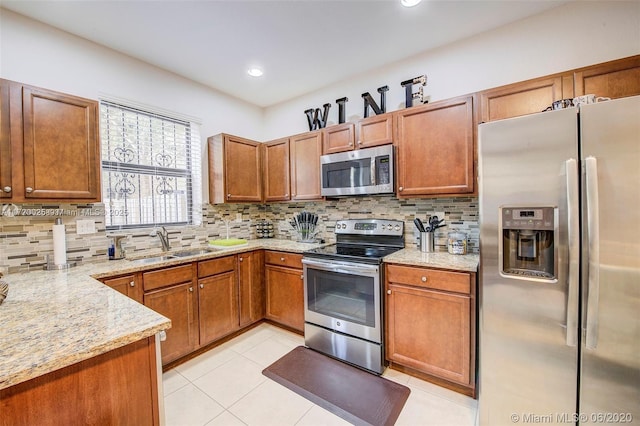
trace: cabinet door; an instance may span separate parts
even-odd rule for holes
[[[166,340],[161,343],[162,364],[166,364],[191,352],[198,346],[198,331],[196,327],[197,315],[197,307],[194,289],[192,282],[182,284],[144,294],[144,305],[172,320],[171,328],[166,330]]]
[[[365,148],[393,143],[394,128],[393,127],[393,114],[389,113],[372,116],[359,120],[356,125],[356,132],[357,148]]]
[[[618,98],[640,95],[640,55],[632,57],[593,66],[574,72],[574,83],[576,96],[587,94],[594,94],[598,96],[608,97],[613,99]]]
[[[98,112],[98,102],[33,87],[23,86],[23,93],[24,190],[26,199],[64,199],[100,201],[100,161],[97,118]]]
[[[266,289],[266,318],[300,331],[304,330],[304,309],[303,274],[301,269],[286,268],[270,265],[265,265]]]
[[[127,275],[119,277],[104,279],[103,282],[104,284],[121,293],[133,299],[140,303],[143,303],[143,294],[142,287],[140,284],[140,282],[135,275]]]
[[[318,131],[298,135],[290,138],[291,184],[292,200],[314,200],[322,198],[320,191],[320,157],[322,153],[322,133]]]
[[[239,286],[240,310],[240,328],[258,321],[264,318],[265,312],[264,264],[264,251],[258,251],[243,253],[238,255]]]
[[[323,146],[322,153],[327,154],[347,151],[355,149],[354,143],[355,137],[355,127],[353,123],[345,123],[328,127],[323,130],[322,143]]]
[[[474,132],[473,101],[472,97],[463,97],[399,111],[397,115],[398,149],[398,174],[397,191],[398,197],[409,197],[425,195],[462,194],[474,192]]]
[[[264,178],[264,198],[266,202],[273,201],[286,201],[290,199],[290,169],[289,138],[279,139],[265,144],[264,149],[264,166],[263,170]]]
[[[481,121],[486,122],[536,113],[540,112],[544,110],[557,100],[563,99],[563,79],[559,76],[552,76],[508,85],[488,90],[481,92],[480,97]]]
[[[237,277],[235,271],[212,276],[198,281],[198,293],[200,345],[203,346],[231,333],[239,329]]]
[[[225,202],[235,202],[240,201],[247,202],[262,202],[262,167],[260,153],[260,143],[239,137],[228,135],[224,135],[224,167],[226,195]]]
[[[469,386],[471,382],[470,366],[471,362],[470,353],[471,300],[469,296],[452,294],[388,283],[387,288],[386,310],[387,326],[386,355],[389,360],[447,380]]]
[[[0,198],[12,198],[12,159],[10,127],[10,82],[6,80],[0,79]]]

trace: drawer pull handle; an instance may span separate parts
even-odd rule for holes
[[[191,292],[193,292],[193,287],[190,287],[189,290]]]
[[[200,284],[200,288],[203,289],[204,288],[204,284]]]
[[[427,277],[426,276],[422,276],[421,279],[422,282],[426,282],[427,281]]]
[[[243,260],[242,256],[241,258],[240,256],[239,261],[242,262]]]
[[[130,281],[130,287],[135,287],[135,282],[134,281]]]
[[[282,257],[281,256],[280,261],[285,261],[285,259],[286,258]]]
[[[11,192],[12,188],[9,186],[5,186],[3,189],[4,192],[7,193]]]
[[[392,294],[392,291],[391,290],[387,290],[387,294],[390,295]]]
[[[26,187],[25,190],[27,193],[31,193],[33,192],[33,188],[31,187]]]

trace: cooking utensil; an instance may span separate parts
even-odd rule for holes
[[[425,228],[422,222],[418,217],[414,218],[414,223],[419,232],[426,232]]]

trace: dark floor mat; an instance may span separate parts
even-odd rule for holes
[[[367,372],[304,347],[299,346],[262,371],[264,375],[329,411],[356,425],[394,425],[410,393],[410,388]]]

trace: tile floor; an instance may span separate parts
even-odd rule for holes
[[[194,425],[202,426],[229,425],[297,425],[302,426],[345,425],[349,423],[262,375],[262,370],[297,346],[305,344],[302,337],[268,324],[261,325],[167,372],[163,376],[164,398],[166,424],[183,426]],[[387,369],[383,376],[407,386],[411,389],[411,393],[396,424],[403,425],[473,426],[476,422],[478,401],[393,370]]]

